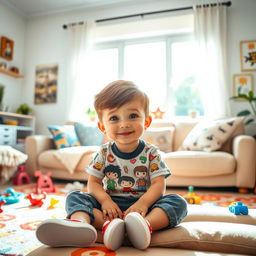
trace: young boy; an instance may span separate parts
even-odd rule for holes
[[[175,194],[164,195],[166,185],[164,180],[171,174],[168,168],[162,160],[159,152],[156,147],[147,143],[140,139],[144,132],[150,125],[152,120],[149,114],[149,100],[146,94],[139,90],[135,84],[129,81],[120,80],[111,83],[95,96],[95,109],[99,117],[98,128],[107,135],[111,142],[102,145],[100,149],[87,169],[89,175],[88,184],[88,193],[76,191],[69,194],[66,201],[67,220],[45,220],[38,228],[36,232],[38,238],[42,243],[52,246],[71,246],[86,247],[96,241],[97,235],[96,229],[103,230],[103,240],[106,247],[113,250],[118,249],[122,244],[126,232],[132,245],[139,249],[145,249],[149,246],[151,239],[151,231],[173,228],[180,223],[187,213],[187,204],[183,198]]]

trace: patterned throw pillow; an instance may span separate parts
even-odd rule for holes
[[[173,149],[173,139],[175,127],[160,127],[158,128],[148,128],[144,133],[142,137],[142,139],[151,144],[153,144],[158,147],[161,151],[166,152],[171,152]]]
[[[74,126],[75,128],[76,133],[81,145],[84,146],[100,145],[103,144],[104,140],[104,135],[99,129],[97,126],[90,126],[86,124],[79,122],[75,122]]]
[[[215,151],[221,148],[222,146],[228,139],[232,134],[236,127],[241,121],[239,118],[230,118],[228,119],[224,119],[206,122],[201,122],[196,125],[190,132],[185,139],[179,150],[188,150],[203,151],[210,152]]]
[[[55,148],[57,149],[75,146],[80,146],[80,143],[78,139],[73,125],[66,125],[62,126],[58,125],[49,125],[48,128],[53,137]]]

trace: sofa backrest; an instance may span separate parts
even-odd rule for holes
[[[192,120],[184,121],[178,121],[174,123],[170,122],[156,121],[158,122],[152,122],[151,127],[168,127],[173,126],[175,127],[173,145],[173,151],[177,151],[188,134],[192,129],[199,121],[195,119],[190,119]],[[219,151],[229,152],[232,153],[232,142],[234,137],[238,135],[241,135],[245,133],[244,129],[244,125],[243,122],[244,118],[240,117],[242,118],[238,118],[239,120],[237,126],[234,131],[230,137],[223,145]]]
[[[173,147],[174,151],[177,151],[188,134],[192,129],[198,122],[199,121],[194,120],[190,120],[188,121],[180,121],[175,123],[175,134],[174,138]]]
[[[244,123],[244,117],[240,117],[237,126],[230,137],[222,146],[220,150],[221,151],[228,152],[232,153],[232,144],[234,137],[235,137],[239,135],[245,134]]]

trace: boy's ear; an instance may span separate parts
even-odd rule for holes
[[[104,125],[100,122],[96,123],[98,124],[98,128],[104,133],[105,133],[105,129]]]
[[[152,121],[152,117],[150,115],[146,117],[144,126],[145,128],[145,129],[149,127]]]

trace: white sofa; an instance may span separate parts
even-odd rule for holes
[[[167,186],[191,186],[206,187],[225,187],[250,188],[254,188],[256,175],[256,143],[252,136],[244,135],[244,129],[243,122],[240,122],[228,140],[223,145],[220,150],[214,152],[192,151],[180,151],[178,150],[187,135],[196,124],[197,120],[190,120],[192,121],[171,123],[161,122],[156,122],[151,125],[154,127],[173,127],[172,152],[163,153],[163,158],[173,173],[167,180]],[[93,151],[94,153],[98,146],[89,148],[84,146],[85,152],[77,164],[73,173],[67,170],[64,164],[56,158],[56,152],[51,136],[35,135],[26,138],[25,147],[28,158],[27,162],[28,172],[32,175],[34,171],[39,169],[44,172],[51,172],[53,178],[69,180],[87,180],[88,177],[84,169],[92,159]]]

